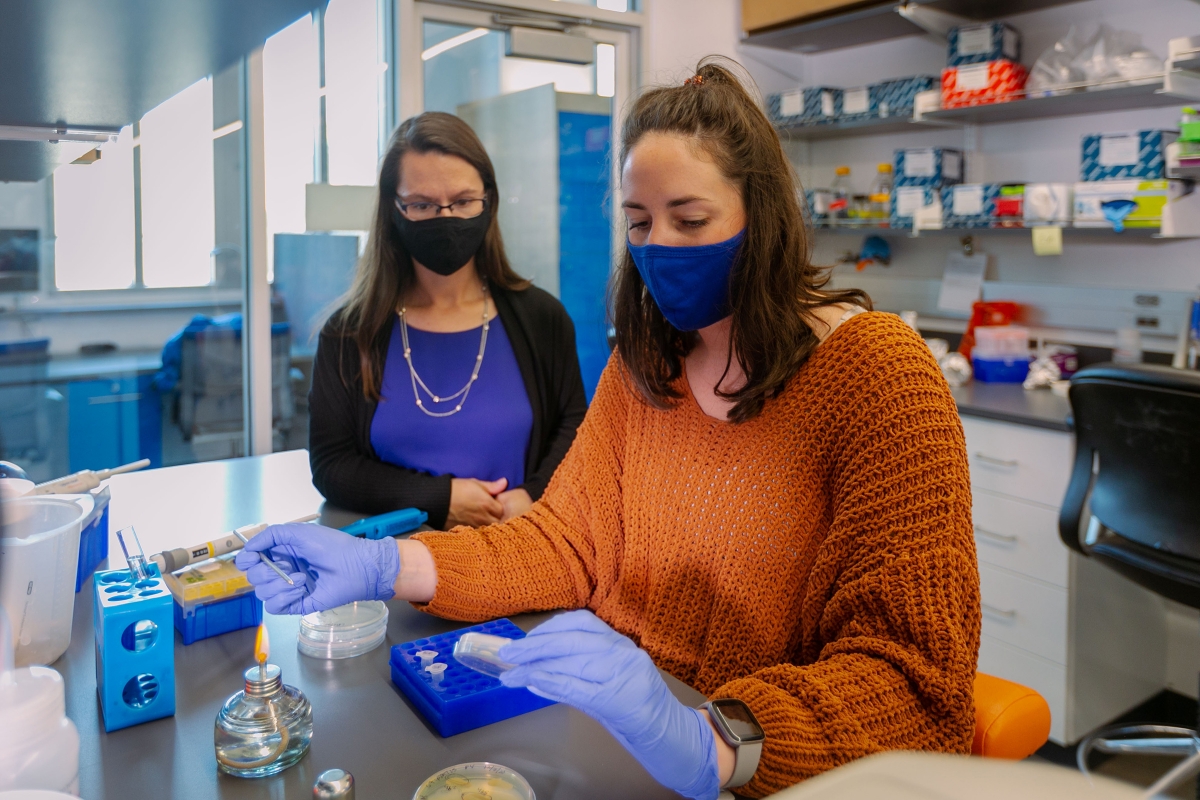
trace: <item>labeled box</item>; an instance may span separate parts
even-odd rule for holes
[[[1023,227],[1025,184],[1009,184],[1001,185],[995,203],[995,215],[994,226],[999,227]]]
[[[842,89],[827,87],[810,87],[771,95],[767,99],[768,112],[771,119],[777,123],[810,125],[836,121],[841,114],[843,99]]]
[[[1082,149],[1080,180],[1088,182],[1128,179],[1158,180],[1166,177],[1166,147],[1178,138],[1178,130],[1143,130],[1139,131],[1083,135],[1082,140]]]
[[[895,151],[894,170],[894,185],[898,187],[903,186],[919,186],[939,188],[943,186],[962,183],[964,174],[962,152],[954,149],[933,147],[900,149]]]
[[[1118,180],[1120,181],[1078,182],[1074,187],[1074,227],[1123,228],[1161,228],[1164,209],[1169,202],[1183,196],[1187,190],[1183,181],[1165,180]]]
[[[908,186],[898,187],[892,191],[891,208],[889,222],[890,228],[905,229],[913,229],[918,217],[922,223],[916,227],[924,229],[940,227],[942,213],[940,195],[940,190],[936,187]],[[932,224],[936,218],[936,224]]]
[[[1064,183],[1027,183],[1024,188],[1023,209],[1023,219],[1027,226],[1041,224],[1066,224],[1071,222],[1073,217],[1073,185]]]
[[[975,24],[951,29],[947,34],[948,46],[947,66],[952,67],[1001,60],[1007,60],[1015,62],[1020,61],[1020,36],[1017,30],[1008,25],[998,22]]]
[[[996,205],[1000,190],[1000,184],[963,184],[941,188],[940,198],[943,210],[943,228],[991,228],[996,218]]]
[[[878,117],[878,106],[872,106],[870,87],[864,86],[848,89],[844,89],[842,95],[842,108],[839,117],[839,121],[860,121]]]
[[[942,108],[947,109],[1007,102],[1023,98],[1028,72],[1024,65],[1005,59],[945,68],[942,74]]]
[[[930,76],[914,76],[910,77],[887,80],[868,86],[868,103],[870,108],[874,109],[874,115],[881,118],[892,117],[912,118],[914,114],[917,94],[931,89],[939,84],[938,78]]]

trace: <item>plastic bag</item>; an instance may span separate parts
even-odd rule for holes
[[[1032,68],[1026,89],[1029,96],[1044,96],[1074,91],[1080,88],[1101,89],[1156,80],[1163,73],[1163,61],[1141,45],[1140,35],[1127,31],[1117,31],[1104,24],[1086,23],[1071,26],[1067,34],[1041,55]]]

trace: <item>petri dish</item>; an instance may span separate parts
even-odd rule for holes
[[[475,671],[497,678],[503,673],[513,668],[516,665],[503,661],[498,655],[499,648],[513,640],[506,637],[476,632],[469,632],[462,635],[455,644],[453,655],[459,663]]]
[[[414,793],[413,800],[445,800],[463,798],[470,800],[481,797],[487,800],[536,800],[534,791],[520,774],[505,766],[489,762],[471,762],[457,765],[444,769],[427,779]]]
[[[335,608],[302,616],[300,622],[297,646],[300,653],[314,658],[331,659],[345,659],[365,654],[379,647],[385,641],[388,617],[388,609],[382,601],[358,601]]]

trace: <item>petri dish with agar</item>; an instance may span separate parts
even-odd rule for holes
[[[332,660],[350,658],[365,654],[379,647],[386,637],[388,610],[385,604],[379,601],[357,601],[339,607],[302,616],[300,621],[297,647],[300,653],[307,656]]]
[[[534,791],[520,774],[505,766],[489,762],[474,762],[461,764],[446,768],[427,779],[414,793],[413,800],[441,800],[450,798],[472,800],[536,800]]]
[[[513,640],[509,638],[478,632],[469,632],[462,635],[455,644],[453,655],[460,664],[478,672],[497,678],[503,673],[513,668],[516,665],[503,661],[498,654],[499,649]]]

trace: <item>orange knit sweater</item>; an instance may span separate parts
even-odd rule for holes
[[[847,320],[826,340],[762,414],[747,423],[733,424],[706,417],[690,394],[669,410],[656,410],[635,397],[610,362],[576,439],[540,501],[526,515],[502,525],[418,535],[432,552],[438,575],[436,595],[423,609],[440,616],[474,621],[527,611],[586,607],[648,651],[657,665],[711,697],[737,697],[748,703],[768,734],[756,777],[739,792],[757,798],[858,757],[889,748],[969,753],[974,729],[972,688],[979,640],[980,612],[965,443],[954,403],[930,352],[896,316],[866,312]]]

